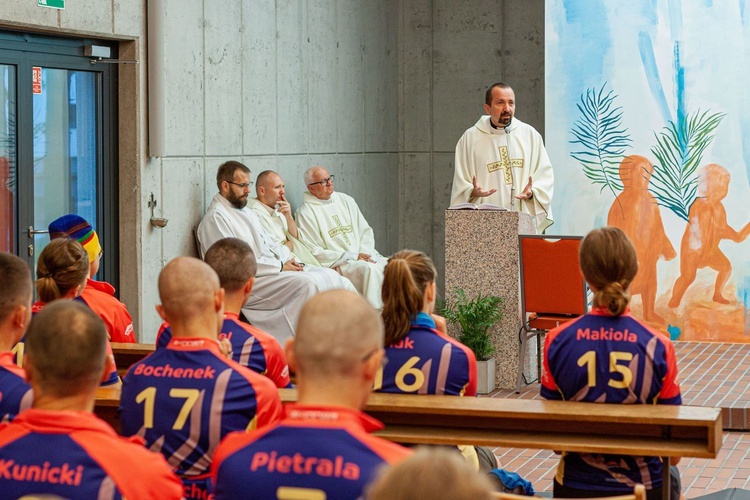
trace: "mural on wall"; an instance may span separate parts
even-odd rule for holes
[[[584,234],[596,226],[619,226],[634,242],[639,261],[639,272],[631,286],[633,314],[679,340],[750,341],[750,215],[750,95],[746,84],[750,77],[750,1],[731,0],[546,0],[546,144],[555,169],[554,224],[548,234]]]

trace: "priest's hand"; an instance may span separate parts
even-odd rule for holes
[[[358,256],[357,260],[360,260],[372,263],[376,263],[375,262],[371,257],[371,255],[363,253],[359,253]]]
[[[291,259],[284,263],[284,264],[282,268],[282,271],[303,271],[304,267],[304,265],[297,262],[293,259]]]
[[[520,194],[515,196],[515,198],[523,200],[524,199],[529,199],[533,197],[532,188],[532,179],[530,176],[528,182],[524,189]]]
[[[486,191],[478,185],[476,174],[473,178],[473,189],[470,195],[470,199],[480,198],[489,196],[495,193],[498,189],[493,189]]]
[[[290,203],[286,200],[284,196],[281,196],[279,200],[277,201],[276,206],[277,211],[286,217],[291,217],[291,207]]]

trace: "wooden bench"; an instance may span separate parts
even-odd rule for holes
[[[660,456],[668,466],[672,457],[716,458],[723,441],[720,409],[691,406],[647,405],[616,405],[536,400],[523,400],[492,398],[465,398],[423,395],[375,394],[370,396],[365,411],[385,424],[386,429],[374,433],[391,441],[407,444],[426,444],[449,445],[469,444],[493,447],[512,447],[576,452]],[[119,401],[119,389],[99,388],[96,413],[119,429],[116,412]],[[279,391],[283,403],[297,401],[296,389],[283,389]]]
[[[134,364],[153,352],[155,349],[155,344],[143,344],[125,343],[111,342],[111,344],[119,376],[123,377],[129,368]]]

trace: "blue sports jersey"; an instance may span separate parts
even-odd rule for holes
[[[665,335],[639,322],[626,311],[622,316],[614,317],[598,307],[590,313],[552,330],[546,335],[544,355],[544,373],[542,381],[541,395],[548,399],[608,403],[637,404],[682,404],[673,344]],[[632,483],[642,483],[648,490],[662,487],[662,467],[660,458],[593,454],[563,453],[555,479],[561,485],[579,489],[613,492],[632,492]]]
[[[388,363],[379,371],[374,382],[374,390],[378,392],[475,396],[477,383],[476,360],[474,353],[461,343],[436,330],[434,321],[428,314],[419,313],[412,324],[411,329],[405,337],[398,342],[385,347]]]
[[[340,407],[322,407],[291,404],[285,406],[285,418],[277,425],[249,433],[233,433],[225,439],[217,450],[212,470],[216,499],[253,498],[325,498],[329,500],[358,498],[379,467],[385,464],[394,464],[409,455],[410,451],[398,445],[370,435],[369,432],[382,428],[382,424],[357,410]]]
[[[289,369],[283,349],[277,340],[267,333],[247,323],[241,321],[237,313],[225,312],[219,340],[228,339],[232,346],[232,359],[240,364],[271,379],[278,388],[288,388],[292,387],[289,374]],[[167,322],[163,323],[157,336],[156,349],[166,347],[172,337],[170,326]]]
[[[119,437],[110,426],[90,413],[81,411],[56,411],[31,409],[23,412],[12,422],[0,427],[0,499],[16,499],[25,495],[50,494],[63,498],[78,499],[92,499],[154,498],[179,499],[182,495],[182,485],[161,456],[145,449],[141,444]]]
[[[220,352],[217,341],[209,338],[172,338],[166,348],[159,349],[131,367],[124,378],[119,412],[123,436],[142,435],[150,449],[161,452],[186,485],[185,493],[188,498],[199,498],[206,492],[209,467],[214,450],[224,436],[231,431],[251,429],[264,426],[279,420],[281,405],[276,387],[270,380],[224,357]]]
[[[24,370],[15,364],[13,352],[6,352],[0,352],[0,422],[6,422],[11,420],[19,413],[23,410],[30,408],[33,401],[33,393],[30,386],[25,381],[25,374]]]

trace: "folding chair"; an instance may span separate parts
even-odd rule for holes
[[[516,393],[520,392],[522,383],[525,359],[528,341],[533,338],[537,338],[537,381],[541,378],[542,336],[549,330],[563,323],[586,313],[587,309],[586,285],[581,273],[578,258],[578,251],[582,237],[577,236],[519,235],[519,247],[522,314],[522,325],[519,331],[520,350],[517,376]]]

